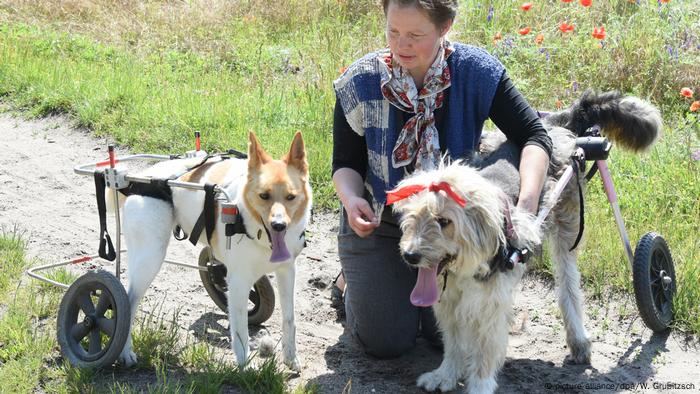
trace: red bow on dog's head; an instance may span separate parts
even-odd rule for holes
[[[387,192],[387,200],[386,205],[390,205],[396,202],[409,197],[426,189],[431,192],[436,192],[443,191],[463,208],[466,204],[466,201],[455,192],[454,192],[449,183],[445,182],[441,182],[439,183],[432,183],[429,185],[410,185],[397,189],[392,190]]]

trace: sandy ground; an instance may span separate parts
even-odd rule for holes
[[[565,362],[567,350],[552,283],[530,274],[523,282],[517,300],[517,323],[510,338],[507,361],[498,378],[499,392],[695,392],[700,389],[700,358],[696,341],[681,334],[652,335],[638,317],[634,300],[629,297],[587,302],[587,327],[594,339],[592,364],[587,366],[570,365]],[[74,174],[72,169],[77,164],[106,158],[106,141],[92,137],[87,131],[73,129],[65,118],[52,118],[30,121],[0,114],[0,226],[16,225],[30,234],[28,255],[36,258],[35,264],[61,261],[78,255],[96,253],[98,226],[92,178]],[[323,393],[407,393],[422,392],[413,385],[419,374],[437,368],[442,354],[420,340],[412,352],[396,360],[376,360],[360,352],[344,332],[343,322],[330,307],[329,285],[339,268],[335,238],[337,213],[317,212],[309,229],[308,246],[297,260],[296,303],[298,355],[302,364],[302,373],[290,378],[290,386],[294,387],[305,382],[315,382]],[[148,293],[143,310],[149,311],[162,301],[166,311],[182,306],[179,325],[199,340],[209,341],[227,352],[228,322],[204,291],[196,271],[167,265],[160,273]],[[251,328],[252,345],[256,346],[262,336],[270,334],[276,342],[280,336],[280,313],[277,306],[273,316],[261,327]],[[171,258],[196,264],[198,251],[188,243],[172,241]],[[121,381],[155,382],[155,377],[141,372],[116,370]],[[694,389],[673,388],[675,384],[694,385]]]

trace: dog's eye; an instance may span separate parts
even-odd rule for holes
[[[438,219],[437,217],[437,221],[440,227],[443,228],[447,227],[451,222],[452,221],[446,218],[439,217]]]
[[[265,192],[264,193],[260,193],[259,196],[262,200],[268,200],[270,197],[269,193]]]
[[[293,194],[288,194],[286,197],[286,199],[290,201],[295,199],[297,197]]]

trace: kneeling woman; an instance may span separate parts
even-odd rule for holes
[[[394,187],[405,175],[414,171],[434,169],[445,155],[453,159],[470,157],[478,147],[484,122],[488,117],[513,141],[521,147],[519,207],[535,214],[551,151],[551,142],[537,115],[513,85],[500,62],[480,48],[448,41],[446,37],[453,24],[458,6],[458,0],[383,0],[388,48],[370,53],[353,63],[334,83],[337,100],[334,113],[333,181],[342,205],[338,242],[340,262],[346,284],[344,297],[348,328],[368,354],[382,358],[396,357],[412,348],[420,332],[430,343],[441,344],[432,310],[413,306],[408,299],[418,275],[400,257],[398,245],[401,233],[391,209],[384,209],[387,191]]]

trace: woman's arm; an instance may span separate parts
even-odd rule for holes
[[[522,149],[519,169],[520,177],[520,190],[517,206],[531,213],[537,214],[539,199],[546,176],[552,149],[552,142],[537,114],[530,106],[514,85],[508,76],[504,73],[497,89],[490,112],[490,118],[503,133],[512,141],[519,145]]]
[[[533,214],[537,214],[538,210],[539,199],[545,179],[549,162],[549,157],[544,149],[536,145],[527,145],[522,149],[519,169],[520,177],[520,191],[517,206]]]
[[[370,235],[379,224],[379,220],[376,216],[369,204],[363,197],[364,191],[364,185],[361,175],[354,170],[348,167],[337,169],[333,175],[333,180],[336,191],[348,215],[348,223],[358,236],[363,237]]]
[[[363,137],[356,134],[350,127],[339,103],[336,103],[334,114],[332,174],[334,185],[341,202],[347,213],[350,227],[361,237],[367,237],[380,224],[369,203],[363,198],[365,188],[363,178],[361,174],[365,173],[367,165],[367,150],[366,143]]]

